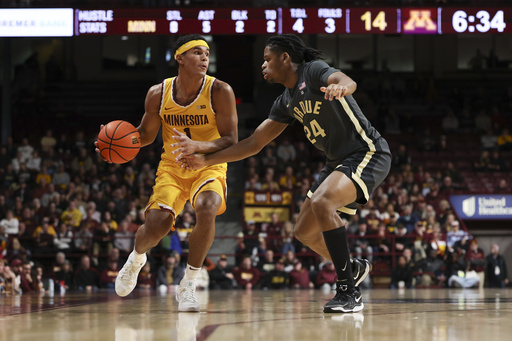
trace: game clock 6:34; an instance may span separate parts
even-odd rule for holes
[[[510,17],[511,11],[497,8],[491,9],[443,9],[443,18],[451,18],[451,22],[443,20],[445,25],[445,29],[443,29],[443,33],[502,33],[510,30],[507,26],[507,21],[510,21]]]

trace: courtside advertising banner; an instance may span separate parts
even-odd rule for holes
[[[450,198],[451,205],[461,219],[466,220],[512,220],[512,195],[452,195]]]
[[[56,9],[0,9],[0,37],[68,37],[73,36],[73,9],[69,8],[58,8]]]

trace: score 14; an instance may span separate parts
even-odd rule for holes
[[[384,31],[388,25],[386,21],[385,12],[383,11],[379,11],[375,17],[372,22],[372,14],[370,11],[366,11],[361,17],[361,20],[364,21],[364,26],[366,31],[371,31],[372,27],[374,28],[378,28],[379,30]]]

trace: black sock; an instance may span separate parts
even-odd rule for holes
[[[335,229],[323,232],[324,239],[336,270],[338,281],[345,282],[350,285],[353,285],[352,268],[348,246],[346,227],[343,226]]]

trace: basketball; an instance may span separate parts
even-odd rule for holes
[[[100,154],[106,161],[118,164],[126,163],[133,159],[139,152],[141,145],[140,134],[132,124],[126,121],[116,120],[105,125],[99,132],[97,141]]]

